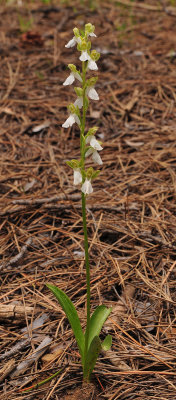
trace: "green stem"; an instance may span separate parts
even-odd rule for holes
[[[85,364],[88,348],[89,334],[90,328],[90,267],[89,263],[88,244],[87,226],[86,215],[86,198],[84,193],[82,191],[82,215],[83,221],[84,239],[85,259],[86,270],[86,274],[87,294],[87,320],[85,336],[85,342],[84,361],[84,366]],[[84,379],[86,378],[84,375]]]
[[[84,241],[85,256],[86,276],[87,298],[87,319],[85,337],[84,361],[83,370],[83,374],[84,380],[87,380],[87,376],[85,376],[84,368],[87,355],[88,347],[89,336],[90,326],[90,267],[89,263],[88,244],[87,226],[86,213],[86,197],[84,193],[82,191],[82,217],[83,221]],[[85,141],[83,141],[85,134],[86,111],[86,75],[87,63],[83,62],[82,65],[82,71],[83,99],[83,110],[81,128],[81,155],[82,165],[83,171],[85,168]],[[85,178],[84,177],[83,180],[83,184],[85,180]]]
[[[86,113],[86,103],[85,105],[86,99],[85,90],[86,90],[85,86],[86,80],[86,63],[84,62],[82,62],[82,72],[83,88],[83,109],[82,126],[82,132],[81,132],[84,137],[85,129]]]

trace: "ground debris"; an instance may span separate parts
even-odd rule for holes
[[[1,390],[5,400],[30,399],[41,400],[58,400],[70,395],[85,398],[87,392],[81,392],[82,373],[78,351],[70,326],[61,308],[46,287],[47,282],[55,284],[68,294],[76,306],[84,328],[85,324],[85,296],[86,290],[80,192],[79,187],[73,187],[73,174],[66,164],[67,160],[79,158],[79,142],[77,126],[66,131],[62,129],[68,104],[76,99],[72,88],[65,90],[63,83],[68,74],[67,64],[72,62],[81,67],[72,50],[66,51],[65,44],[72,38],[72,29],[76,26],[81,29],[85,23],[90,22],[96,26],[96,36],[92,46],[101,52],[96,88],[100,98],[99,103],[91,102],[86,130],[95,125],[100,126],[96,136],[102,141],[103,166],[99,176],[94,182],[94,191],[88,199],[87,208],[92,286],[91,293],[92,312],[99,303],[114,308],[101,334],[103,339],[107,330],[112,336],[112,348],[110,353],[101,353],[95,368],[93,379],[96,391],[88,392],[89,400],[118,399],[152,400],[156,399],[173,400],[175,393],[175,358],[176,328],[175,324],[176,272],[175,254],[176,246],[175,226],[176,222],[175,190],[176,186],[176,160],[175,120],[176,112],[175,76],[175,28],[173,22],[175,7],[167,0],[154,4],[153,0],[143,1],[122,0],[117,2],[97,1],[93,11],[89,10],[87,1],[83,6],[77,0],[57,5],[41,5],[41,1],[21,2],[20,8],[15,2],[7,6],[3,0],[0,5],[1,27],[0,59],[1,71],[0,194],[0,255],[1,309],[0,332]],[[25,385],[39,383],[61,369],[62,373],[45,384],[23,394]],[[32,21],[28,32],[23,32],[19,22],[19,12],[24,21]],[[21,363],[19,376],[12,378],[12,374]],[[40,355],[48,348],[48,354]],[[57,351],[52,352],[50,343]]]

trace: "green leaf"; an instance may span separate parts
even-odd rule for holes
[[[102,349],[105,351],[106,351],[110,350],[112,343],[112,336],[108,334],[105,338],[103,342],[101,344]]]
[[[89,338],[88,345],[88,349],[92,341],[95,336],[99,336],[101,330],[112,309],[113,308],[109,308],[109,310],[106,306],[102,305],[99,305],[101,306],[98,306],[92,315],[90,321]]]
[[[95,336],[90,344],[85,361],[84,365],[84,369],[83,373],[84,375],[84,379],[88,380],[89,381],[90,374],[91,374],[93,370],[98,357],[101,349],[101,342],[99,337],[97,336]]]
[[[66,314],[75,336],[80,353],[83,364],[84,352],[85,340],[78,315],[76,309],[71,301],[67,295],[60,289],[55,286],[50,284],[46,284],[46,285],[52,292],[55,296],[59,302],[59,303]]]

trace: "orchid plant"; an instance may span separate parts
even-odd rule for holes
[[[89,382],[91,374],[93,370],[101,349],[106,350],[110,349],[112,340],[111,336],[108,334],[102,343],[99,337],[100,332],[112,309],[100,304],[94,311],[92,315],[90,309],[90,269],[88,247],[87,222],[86,219],[86,197],[93,192],[92,182],[98,175],[100,171],[90,167],[86,169],[86,160],[90,155],[93,162],[102,166],[102,161],[99,153],[102,149],[102,145],[95,137],[98,128],[95,126],[91,128],[86,132],[86,116],[90,100],[98,101],[99,97],[95,87],[97,77],[86,78],[87,71],[94,71],[98,70],[97,64],[100,54],[95,50],[91,50],[91,42],[88,38],[96,36],[94,32],[95,28],[91,23],[86,24],[83,33],[76,28],[73,29],[74,37],[64,46],[67,48],[77,46],[77,50],[81,53],[79,59],[82,63],[82,68],[81,72],[74,64],[67,65],[70,71],[69,75],[63,84],[65,86],[70,85],[77,80],[81,86],[74,88],[77,98],[74,103],[68,105],[69,116],[63,124],[62,128],[70,128],[75,122],[78,126],[80,131],[80,160],[73,159],[67,162],[68,166],[72,168],[73,172],[73,181],[74,185],[81,185],[82,205],[82,214],[84,238],[86,277],[87,297],[87,316],[85,333],[83,330],[75,307],[67,295],[60,288],[47,283],[47,287],[53,292],[67,316],[76,339],[80,354],[83,371],[83,377],[84,381]]]

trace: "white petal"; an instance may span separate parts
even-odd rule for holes
[[[78,79],[81,83],[82,81],[82,79],[80,75],[78,75],[80,74],[76,72],[74,75],[76,79]]]
[[[87,93],[88,97],[93,100],[99,100],[99,98],[98,94],[94,88],[93,87],[89,87],[91,88],[88,88]]]
[[[84,183],[83,184],[81,189],[84,194],[89,194],[93,192],[93,190],[90,180],[86,179]]]
[[[80,121],[79,117],[75,114],[73,114],[74,118],[75,121],[73,122],[75,122],[79,125],[80,125]]]
[[[75,108],[77,106],[80,108],[84,107],[83,106],[83,98],[82,97],[78,97],[74,103]]]
[[[100,165],[104,164],[103,163],[100,156],[97,151],[94,151],[92,155],[92,160],[96,163]]]
[[[90,143],[91,147],[95,148],[94,149],[99,151],[103,149],[99,142],[98,142],[94,136],[90,136]]]
[[[97,37],[95,33],[94,35],[93,31],[91,34],[90,32],[88,36],[95,37]]]
[[[88,53],[86,52],[88,51],[82,51],[81,56],[78,58],[82,61],[85,61],[90,60],[90,57]]]
[[[74,36],[65,46],[67,48],[74,47],[77,42]]]
[[[92,155],[93,151],[92,147],[91,149],[90,147],[85,154],[85,157],[89,157],[87,156]]]
[[[71,114],[67,119],[63,125],[62,123],[62,127],[64,128],[68,128],[72,126],[75,122],[75,118],[74,115],[76,114]]]
[[[74,82],[75,78],[74,74],[72,73],[71,73],[64,82],[63,85],[65,86],[70,85]]]
[[[95,61],[91,59],[89,59],[88,65],[88,69],[93,70],[98,70],[98,69],[97,65]]]
[[[74,172],[74,185],[78,185],[78,184],[82,183],[82,176],[80,170],[81,169],[75,169]]]

